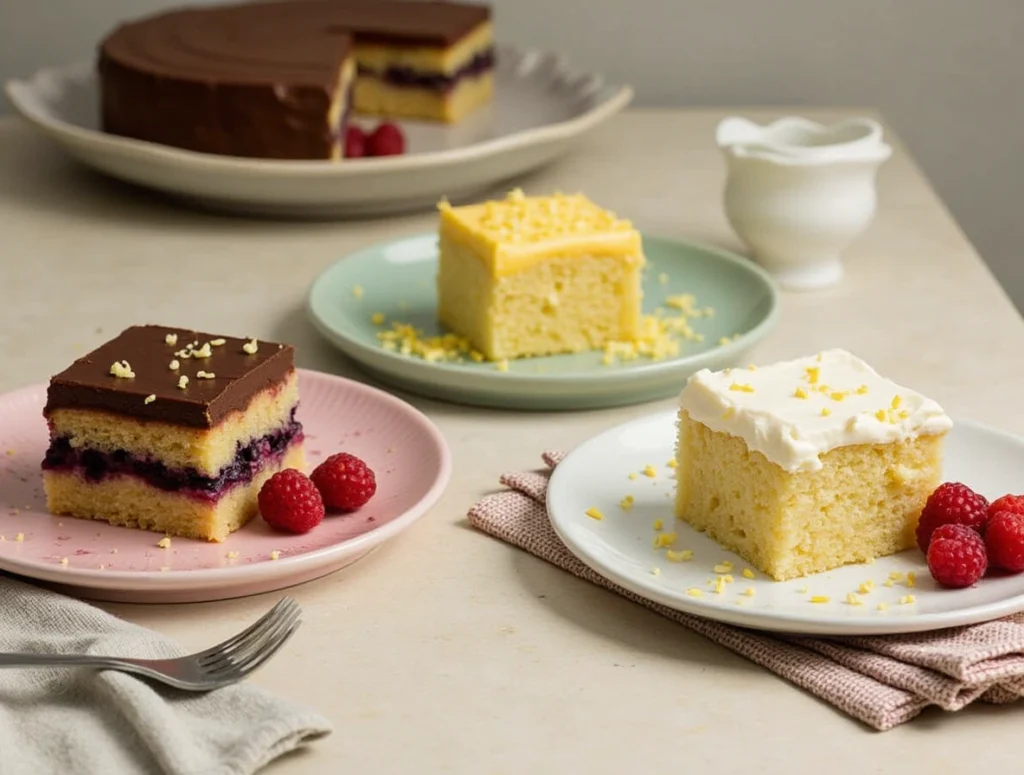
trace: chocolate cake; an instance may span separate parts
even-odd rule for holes
[[[215,541],[222,540],[257,513],[257,492],[267,478],[281,469],[302,467],[303,429],[295,417],[299,390],[290,346],[155,326],[131,327],[51,378],[44,413],[50,429],[50,444],[42,465],[48,508],[54,513]]]
[[[109,133],[208,153],[276,159],[340,159],[343,151],[344,129],[349,112],[455,122],[492,97],[493,39],[489,8],[480,5],[402,0],[289,0],[175,10],[124,24],[108,36],[99,49],[102,127]]]

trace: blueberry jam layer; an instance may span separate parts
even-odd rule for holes
[[[359,75],[371,75],[396,86],[424,88],[440,92],[449,92],[464,78],[477,76],[493,69],[496,57],[492,48],[478,53],[468,62],[456,71],[451,73],[426,72],[407,67],[390,67],[382,72],[359,67]]]
[[[207,476],[190,467],[182,469],[169,468],[161,462],[134,456],[124,450],[118,450],[110,453],[72,447],[67,437],[59,437],[52,440],[42,464],[43,470],[80,471],[87,481],[98,482],[108,477],[129,475],[137,477],[153,487],[170,492],[185,492],[199,498],[215,500],[233,486],[250,482],[269,462],[280,460],[291,445],[302,440],[303,430],[293,411],[289,422],[278,430],[244,444],[237,444],[235,459],[213,477]]]

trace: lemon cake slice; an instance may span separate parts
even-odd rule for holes
[[[828,350],[817,355],[754,369],[702,370],[692,376],[680,395],[676,515],[778,581],[899,552],[915,545],[915,527],[926,498],[940,482],[944,436],[953,423],[936,402],[880,376],[862,360],[843,350]]]
[[[438,298],[439,321],[453,332],[468,339],[487,359],[495,360],[597,349],[612,341],[633,341],[641,331],[641,270],[644,263],[641,236],[631,224],[579,194],[529,197],[516,189],[503,200],[461,207],[440,204]]]

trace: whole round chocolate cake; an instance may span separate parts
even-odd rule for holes
[[[493,37],[489,9],[482,5],[396,0],[289,0],[170,11],[119,26],[101,45],[99,63],[102,126],[105,132],[207,153],[276,159],[341,159],[344,131],[349,112],[454,122],[490,99],[493,87]]]

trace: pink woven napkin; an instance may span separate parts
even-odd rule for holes
[[[544,506],[549,474],[564,455],[553,451],[543,455],[548,470],[504,474],[500,482],[509,489],[485,497],[468,512],[472,526],[531,553],[571,573],[613,591],[691,629],[779,675],[878,730],[887,730],[918,715],[926,707],[933,704],[951,712],[958,710],[977,700],[1004,705],[1024,696],[1024,614],[972,626],[911,635],[827,639],[770,634],[727,625],[685,614],[646,600],[607,581],[575,558],[563,545],[551,527]]]

